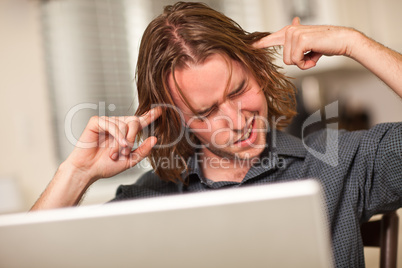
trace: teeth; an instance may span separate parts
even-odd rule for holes
[[[251,124],[245,135],[243,139],[242,140],[242,141],[248,139],[252,130],[252,127]]]

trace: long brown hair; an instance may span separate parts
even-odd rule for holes
[[[184,67],[188,62],[201,63],[209,56],[216,53],[220,53],[242,64],[256,79],[265,94],[268,105],[269,122],[272,123],[270,118],[284,116],[284,119],[276,123],[277,128],[284,128],[296,113],[294,86],[286,77],[278,71],[278,67],[272,63],[275,51],[271,49],[255,49],[251,44],[270,34],[258,32],[250,33],[245,31],[233,20],[201,3],[193,3],[179,2],[173,5],[166,6],[163,13],[152,21],[145,30],[141,41],[136,73],[139,103],[136,115],[141,115],[145,113],[157,104],[175,106],[168,88],[167,78],[169,73],[174,74],[175,69]],[[194,149],[189,143],[187,139],[183,138],[176,142],[179,135],[185,130],[179,113],[173,109],[163,109],[162,115],[153,124],[154,134],[158,139],[158,145],[173,144],[168,147],[156,147],[151,152],[149,160],[155,171],[163,180],[172,181],[182,180],[181,173],[188,170],[186,162],[190,156],[194,154]],[[160,165],[160,160],[170,159],[171,165]],[[198,138],[190,134],[191,142],[199,144]],[[145,132],[138,136],[144,138]]]

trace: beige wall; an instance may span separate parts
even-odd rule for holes
[[[46,85],[44,54],[42,50],[39,10],[36,1],[8,0],[0,0],[0,7],[0,102],[0,121],[2,126],[1,137],[2,147],[0,157],[0,179],[12,178],[23,194],[21,209],[25,210],[29,208],[42,191],[52,177],[57,167],[54,160],[54,143],[52,138],[51,119],[49,97]]]

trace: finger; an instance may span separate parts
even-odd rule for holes
[[[292,21],[292,25],[298,26],[296,25],[301,25],[300,18],[298,17],[294,17]]]
[[[295,30],[292,36],[292,47],[291,64],[297,65],[302,70],[308,69],[314,67],[322,55],[323,54],[317,53],[312,51],[313,45],[313,41],[314,39],[310,30],[305,28],[301,29]]]
[[[120,148],[119,144],[116,139],[110,139],[107,147],[110,148],[109,155],[111,159],[115,161],[119,160],[119,156],[121,155],[119,152]]]
[[[140,125],[141,125],[140,128],[142,129],[150,124],[154,121],[160,116],[162,112],[162,108],[160,107],[155,107],[143,115],[139,117]]]
[[[140,119],[136,116],[130,116],[125,119],[125,121],[127,125],[128,131],[126,135],[126,138],[129,143],[130,146],[133,146],[135,142],[135,138],[138,132],[141,127]]]
[[[296,17],[292,20],[292,24],[289,28],[287,32],[286,37],[284,48],[284,62],[289,65],[296,65],[303,70],[305,63],[305,56],[304,58],[305,53],[309,51],[310,49],[309,45],[306,42],[307,38],[307,34],[311,31],[308,26],[302,26],[300,23],[300,17]]]
[[[132,152],[130,156],[129,167],[133,167],[134,166],[150,154],[152,147],[154,147],[157,142],[157,138],[153,136],[147,138],[137,149]]]
[[[121,132],[118,126],[111,120],[107,117],[100,117],[98,121],[98,125],[100,130],[103,132],[104,132],[113,136],[113,138],[117,140],[118,144],[123,147],[125,147],[129,145],[125,139],[125,136],[123,132]]]
[[[127,117],[129,116],[123,116],[119,117],[114,117],[110,118],[110,121],[114,122],[119,128],[124,137],[128,144],[128,146],[120,146],[119,151],[120,151],[120,155],[127,156],[131,153],[135,140],[135,136],[136,136],[139,124],[139,121],[137,117],[133,116]]]
[[[124,117],[108,117],[108,120],[113,123],[118,127],[124,138],[126,137],[128,129],[128,127],[125,121],[124,122]],[[126,139],[125,139],[126,141],[128,140]],[[123,147],[125,147],[124,145]]]
[[[135,139],[138,133],[138,131],[142,129],[147,126],[154,121],[161,115],[162,111],[161,107],[155,107],[143,115],[139,117],[135,116],[128,117],[125,119],[128,129],[126,136],[127,141],[128,141],[130,146],[133,146],[135,142]],[[126,149],[125,149],[121,152],[125,155],[127,155],[132,152]]]
[[[323,54],[314,52],[310,52],[309,55],[310,60],[316,63],[320,59]]]
[[[98,126],[100,130],[100,132],[104,132],[104,133],[109,135],[110,140],[107,146],[108,147],[110,148],[109,155],[109,157],[113,160],[118,160],[120,148],[123,147],[127,147],[128,143],[125,139],[124,135],[120,130],[116,123],[112,122],[116,120],[106,117],[100,117],[98,121]]]
[[[290,43],[291,41],[291,49],[288,53],[288,60],[291,61],[287,64],[294,64],[299,66],[299,65],[304,59],[305,45],[306,34],[300,29],[301,28],[296,26],[292,26],[292,33],[290,39],[291,37]]]
[[[127,140],[129,144],[129,147],[125,148],[122,150],[122,154],[127,156],[128,155],[130,154],[135,143],[135,139],[139,130],[141,127],[139,118],[136,116],[131,116],[124,119],[127,127],[126,141]]]
[[[312,52],[312,51],[308,53],[304,56],[303,62],[302,60],[298,66],[299,68],[304,70],[309,69],[315,66],[316,66],[316,64],[322,55],[321,53]]]
[[[127,141],[128,141],[130,146],[133,146],[135,143],[135,139],[138,133],[138,131],[142,129],[147,126],[154,121],[160,116],[162,111],[161,107],[157,107],[150,110],[146,113],[140,117],[136,116],[131,116],[126,118],[125,121],[127,125],[128,129],[126,136]],[[127,153],[127,151],[124,152]]]
[[[287,28],[287,27],[284,28],[263,38],[253,43],[253,47],[258,48],[266,48],[270,47],[283,45],[285,40],[285,35]]]
[[[296,26],[289,26],[285,34],[285,41],[283,47],[283,62],[288,65],[289,65],[293,64],[292,57],[293,49],[297,48],[294,45],[295,41],[299,38],[296,36],[295,37]]]
[[[280,30],[265,37],[253,43],[253,47],[258,48],[265,48],[275,46],[279,46],[284,45],[286,32],[290,26],[286,26]],[[299,16],[292,19],[292,25],[296,26],[301,25]]]

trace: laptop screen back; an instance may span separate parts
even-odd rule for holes
[[[303,181],[264,185],[192,194],[137,200],[96,206],[62,209],[22,214],[0,216],[0,267],[187,267],[333,267],[328,230],[322,196],[319,184],[312,179]]]

